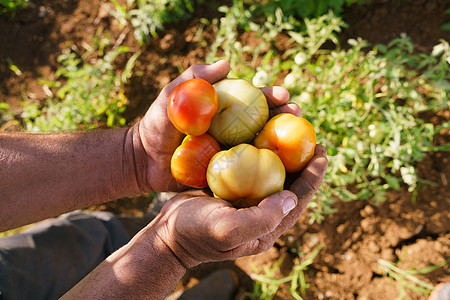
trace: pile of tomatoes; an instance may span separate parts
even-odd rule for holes
[[[296,172],[302,170],[313,156],[316,144],[316,135],[313,126],[306,119],[287,113],[278,114],[269,120],[269,109],[264,93],[244,79],[224,79],[213,85],[202,79],[197,78],[183,82],[176,87],[169,96],[168,111],[169,118],[174,126],[186,136],[172,156],[171,165],[172,174],[177,181],[185,185],[197,188],[209,187],[216,197],[232,202],[236,207],[246,207],[257,204],[264,198],[283,189],[286,172]]]

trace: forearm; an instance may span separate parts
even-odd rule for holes
[[[103,262],[65,295],[62,299],[164,299],[186,272],[186,270],[180,263],[171,251],[154,232],[154,225],[150,224],[133,238],[129,243],[114,253]]]
[[[133,136],[128,129],[116,129],[91,132],[75,133],[51,134],[0,133],[0,231],[12,228],[66,212],[86,207],[140,192],[136,177],[135,158],[133,154]]]

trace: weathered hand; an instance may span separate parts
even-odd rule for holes
[[[179,83],[194,78],[201,78],[206,80],[212,84],[226,77],[230,68],[228,61],[221,61],[210,65],[195,65],[191,67],[164,88],[151,106],[148,111],[140,122],[130,129],[129,134],[132,137],[126,139],[132,142],[133,146],[128,148],[133,150],[136,173],[136,179],[141,192],[160,191],[180,191],[187,188],[176,182],[171,174],[170,167],[170,163],[171,157],[174,151],[180,144],[183,138],[183,134],[177,130],[171,123],[168,117],[167,110],[168,99],[171,92]],[[301,111],[296,104],[286,104],[289,99],[289,94],[286,89],[279,87],[266,87],[261,89],[266,96],[268,102],[271,109],[271,115],[282,112],[290,112],[299,115]]]
[[[328,163],[325,148],[318,145],[314,157],[300,175],[291,186],[290,190],[285,190],[270,196],[261,201],[259,205],[242,209],[236,209],[228,202],[219,199],[213,198],[201,191],[191,191],[179,194],[167,202],[158,216],[148,227],[164,244],[168,246],[185,268],[189,268],[203,262],[226,260],[259,253],[265,251],[273,245],[279,236],[289,229],[297,220],[322,183]]]

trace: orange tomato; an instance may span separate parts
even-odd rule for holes
[[[302,170],[314,155],[316,143],[316,133],[311,123],[305,119],[288,113],[284,113],[275,116],[268,121],[265,126],[256,138],[254,143],[257,148],[265,148],[274,151],[281,159],[287,172],[296,172]]]
[[[209,162],[216,153],[220,151],[220,146],[214,138],[208,134],[204,134],[199,136],[194,136],[190,135],[186,136],[179,147],[175,151],[171,160],[171,171],[174,178],[182,184],[197,188],[203,188],[207,187],[207,183],[206,174]]]
[[[168,107],[168,116],[173,125],[181,132],[187,135],[199,136],[207,132],[211,123],[211,119],[217,111],[218,105],[218,96],[213,86],[205,80],[198,78],[183,82],[175,87],[169,96]]]

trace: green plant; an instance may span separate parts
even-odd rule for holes
[[[271,45],[278,34],[284,31],[293,30],[294,26],[290,24],[296,20],[285,21],[283,13],[281,9],[277,9],[274,14],[268,17],[266,21],[261,24],[257,23],[250,10],[247,9],[243,0],[233,0],[233,4],[231,7],[223,6],[219,7],[219,11],[225,14],[225,17],[221,18],[219,27],[214,41],[211,46],[207,56],[206,61],[210,63],[219,59],[227,59],[230,63],[232,67],[230,73],[231,77],[251,79],[255,77],[254,85],[260,85],[271,80],[276,76],[275,72],[279,70],[280,60],[276,55],[276,51],[273,50]],[[255,47],[247,45],[243,45],[238,39],[240,29],[254,33],[256,37],[261,39],[259,44]],[[259,72],[258,62],[262,57],[262,65],[268,66],[271,62],[273,72]],[[212,26],[218,26],[219,20],[215,19]]]
[[[435,265],[431,265],[424,268],[418,270],[414,269],[404,270],[397,267],[399,262],[395,263],[380,259],[377,260],[379,266],[383,273],[390,277],[392,279],[399,283],[399,296],[395,299],[403,299],[407,296],[405,288],[408,288],[416,292],[424,295],[428,295],[434,290],[434,286],[417,278],[416,275],[422,275],[427,274],[446,265],[450,262],[450,258],[440,263]]]
[[[193,4],[193,0],[127,0],[126,4],[122,5],[116,0],[110,0],[114,7],[114,9],[109,8],[109,6],[104,6],[107,8],[111,15],[118,19],[119,23],[124,27],[129,21],[134,29],[134,34],[139,43],[143,43],[147,41],[150,36],[157,36],[157,30],[164,30],[164,25],[186,19],[190,17],[194,10]]]
[[[272,268],[265,265],[263,268],[264,274],[258,274],[254,273],[250,274],[251,278],[255,281],[253,292],[248,296],[252,299],[272,299],[282,284],[290,284],[288,289],[294,299],[302,300],[303,299],[301,295],[305,296],[307,290],[310,286],[306,281],[304,271],[307,270],[309,265],[311,265],[314,259],[319,253],[323,246],[319,244],[313,251],[303,258],[299,255],[294,262],[295,264],[288,276],[281,278],[276,278],[276,272],[283,261],[281,258],[276,262]]]
[[[26,8],[28,4],[28,0],[0,0],[0,15],[8,13],[12,16],[14,17],[17,11],[20,9]]]
[[[17,65],[15,65],[13,61],[8,57],[7,56],[6,60],[8,64],[11,71],[17,76],[21,76],[23,74],[22,72]]]
[[[368,43],[360,38],[348,40],[351,47],[347,50],[342,50],[336,35],[345,24],[331,13],[312,20],[304,19],[304,28],[298,31],[286,21],[281,10],[271,19],[259,25],[245,8],[243,1],[235,0],[232,7],[221,7],[226,16],[221,20],[216,39],[206,61],[211,62],[219,58],[229,59],[231,66],[231,77],[249,78],[256,86],[271,85],[281,80],[291,95],[291,101],[299,104],[305,117],[312,123],[317,132],[318,142],[327,147],[330,164],[323,186],[315,199],[310,205],[311,222],[320,222],[324,215],[334,213],[333,203],[340,199],[346,201],[371,199],[376,203],[384,200],[386,191],[390,189],[399,190],[402,182],[408,186],[409,191],[414,191],[421,179],[417,177],[415,166],[430,151],[450,151],[450,145],[433,146],[433,137],[442,129],[448,127],[448,122],[436,128],[419,117],[424,111],[434,111],[449,108],[448,96],[450,91],[450,46],[443,40],[434,48],[431,54],[415,53],[413,43],[405,34],[386,45],[378,45],[370,49]],[[237,27],[243,28],[256,36],[260,34],[265,37],[257,47],[250,47],[239,40]],[[272,46],[279,34],[289,35],[292,39],[284,52],[280,53]],[[327,49],[322,48],[328,42]]]
[[[331,205],[330,199],[338,198],[346,201],[371,199],[376,202],[384,200],[385,192],[389,189],[399,190],[401,182],[407,183],[410,192],[416,188],[418,180],[414,164],[422,160],[428,151],[450,149],[449,144],[433,148],[433,137],[441,128],[437,128],[419,118],[419,113],[430,110],[434,111],[448,107],[448,78],[450,69],[447,62],[448,44],[441,43],[443,51],[435,52],[430,55],[413,54],[412,44],[408,37],[402,36],[385,47],[379,46],[366,53],[361,50],[368,45],[362,40],[351,40],[352,48],[345,51],[323,51],[313,60],[308,60],[303,64],[293,64],[291,71],[285,79],[285,84],[290,90],[294,101],[301,106],[306,118],[310,118],[315,128],[320,128],[317,139],[328,148],[330,167],[322,192],[317,199],[321,204],[313,203],[313,208],[321,210]],[[319,222],[321,213],[313,213],[313,219]],[[300,48],[298,53],[306,52]]]
[[[9,126],[9,124],[15,123],[13,112],[11,110],[9,104],[4,102],[0,102],[0,132]]]
[[[328,13],[330,11],[339,16],[345,6],[349,6],[355,4],[361,4],[369,0],[320,0],[316,1],[306,0],[270,0],[260,4],[255,4],[252,6],[256,14],[261,13],[266,17],[274,14],[277,9],[281,8],[281,9],[286,17],[292,17],[298,20],[306,18],[316,18]]]
[[[446,23],[441,26],[441,30],[450,31],[450,22],[448,22]],[[445,11],[446,14],[450,14],[450,8]]]
[[[115,127],[125,125],[125,119],[120,115],[125,111],[127,100],[123,91],[123,85],[131,74],[131,70],[139,53],[135,53],[128,62],[124,71],[119,75],[114,68],[113,63],[118,56],[129,51],[127,47],[120,46],[116,49],[105,51],[110,42],[107,37],[97,37],[92,47],[81,55],[68,49],[61,54],[58,59],[62,66],[56,71],[57,80],[52,82],[42,80],[42,83],[47,85],[53,93],[53,97],[48,98],[43,107],[34,103],[26,103],[23,109],[22,118],[26,130],[32,132],[46,132],[63,131],[86,130],[102,126]]]

